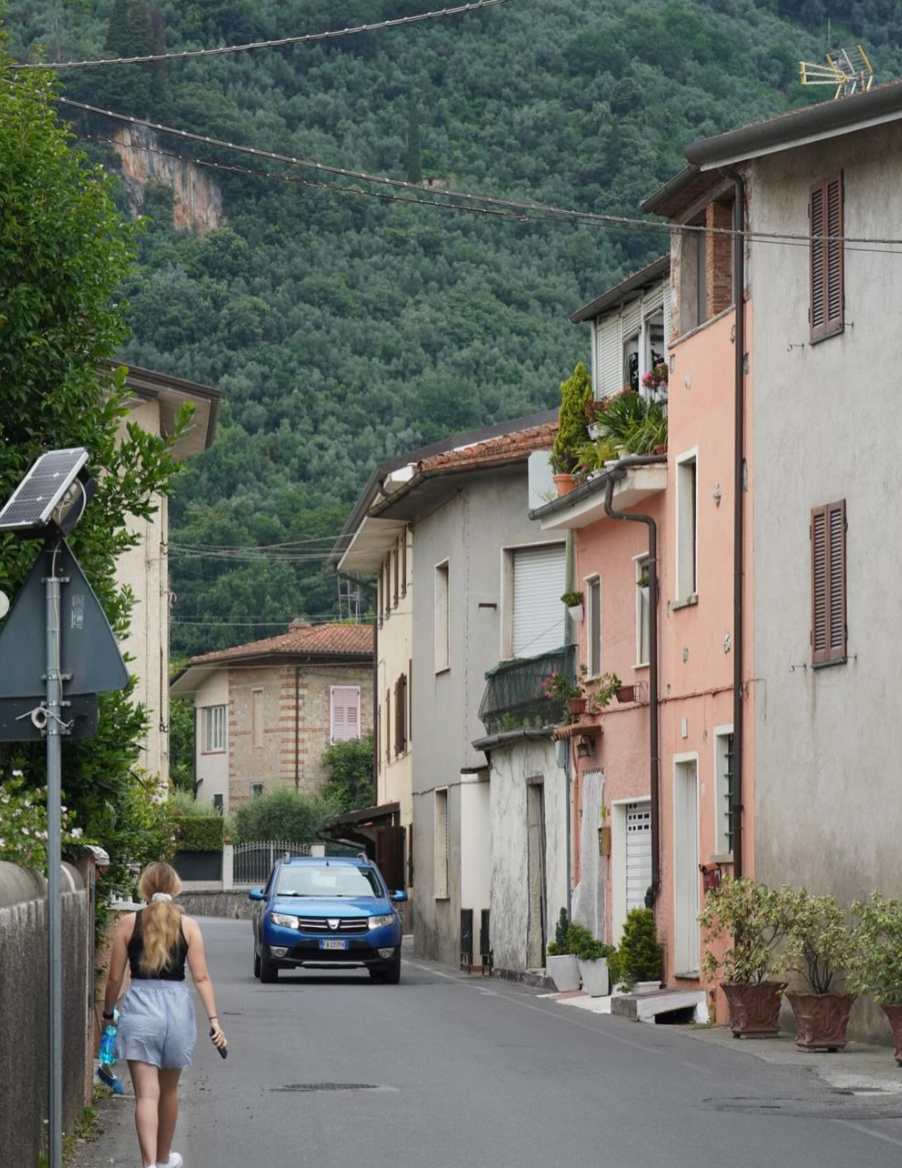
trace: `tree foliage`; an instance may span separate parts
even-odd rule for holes
[[[324,797],[303,795],[287,788],[256,797],[239,807],[235,814],[232,834],[233,842],[240,843],[268,840],[277,840],[295,843],[314,843],[317,839],[317,829],[327,819],[338,812],[339,808],[333,801]]]
[[[129,423],[123,371],[104,371],[128,338],[127,307],[119,291],[130,270],[137,233],[116,211],[111,196],[112,180],[74,148],[66,129],[57,121],[54,82],[30,73],[0,87],[0,377],[4,406],[0,419],[0,498],[7,499],[35,458],[47,449],[86,446],[91,453],[90,468],[99,484],[97,494],[69,541],[119,637],[127,632],[131,595],[115,579],[116,559],[136,542],[127,524],[128,516],[151,517],[177,468],[170,447],[190,418],[181,416],[174,435],[164,440]],[[133,701],[131,690],[102,696],[98,734],[93,739],[64,743],[63,793],[79,827],[111,852],[111,885],[124,891],[130,884],[128,866],[166,850],[166,826],[150,804],[148,783],[134,771],[147,713]],[[0,588],[13,595],[31,568],[37,547],[0,534]],[[44,773],[42,744],[5,745],[0,752],[0,777],[19,768],[30,778]],[[9,68],[4,43],[0,38],[0,74]]]
[[[324,752],[323,761],[330,773],[323,792],[324,796],[334,802],[341,811],[350,811],[371,806],[373,802],[374,739],[372,734],[332,745]]]

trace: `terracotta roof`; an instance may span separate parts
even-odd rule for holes
[[[417,463],[417,474],[427,474],[446,469],[468,469],[472,467],[489,466],[523,461],[534,451],[550,449],[557,431],[557,422],[553,421],[438,454]]]
[[[285,634],[193,657],[189,662],[190,666],[208,664],[237,658],[286,655],[349,656],[371,656],[373,652],[373,630],[371,625],[340,624],[334,623],[313,626],[299,623],[291,625]]]

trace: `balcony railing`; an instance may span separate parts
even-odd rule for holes
[[[543,681],[556,671],[561,672],[571,680],[575,680],[576,646],[569,646],[533,657],[517,659],[502,663],[486,673],[486,687],[479,710],[479,716],[488,735],[531,727],[536,728],[563,722],[567,714],[566,702],[552,700],[545,696],[541,687]]]

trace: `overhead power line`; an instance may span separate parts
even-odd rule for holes
[[[843,236],[811,236],[807,233],[758,232],[690,224],[676,224],[611,213],[593,212],[509,199],[446,188],[438,194],[447,199],[465,200],[511,211],[517,211],[527,216],[556,217],[570,221],[641,228],[733,237],[738,234],[751,241],[779,243],[784,242],[807,246],[813,241],[864,245],[871,249],[882,246],[902,247],[902,238],[878,238]],[[318,172],[404,190],[421,196],[423,187],[407,181],[336,166],[277,152],[264,150],[168,126],[59,96],[60,103],[94,114],[210,146]],[[451,206],[436,200],[419,200],[441,208]]]
[[[60,62],[14,63],[14,70],[58,70],[132,64],[144,64],[228,55],[262,49],[270,49],[337,39],[358,34],[396,28],[426,21],[461,15],[512,2],[512,0],[475,0],[475,2],[357,26],[236,45],[127,57]]]

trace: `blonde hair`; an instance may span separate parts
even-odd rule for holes
[[[143,950],[140,965],[143,974],[151,976],[160,972],[172,963],[177,954],[180,937],[182,908],[168,901],[151,902],[154,893],[164,893],[176,898],[182,890],[181,882],[175,870],[168,863],[156,862],[148,866],[142,874],[139,883],[139,896],[148,906],[143,910],[142,927]]]

